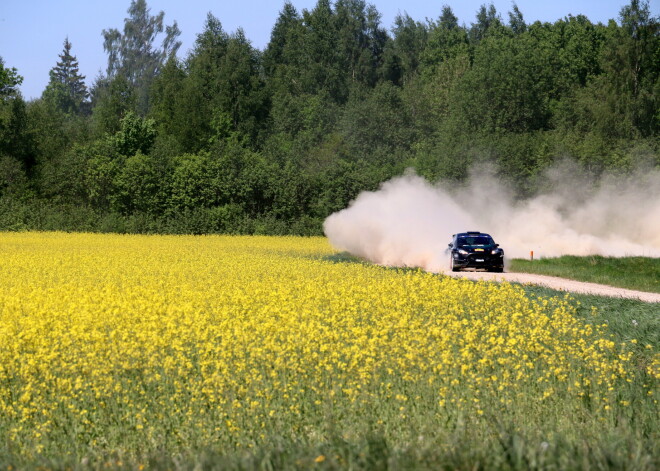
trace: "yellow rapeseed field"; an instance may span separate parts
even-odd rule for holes
[[[274,431],[310,437],[321,433],[329,422],[346,424],[367,413],[376,426],[395,433],[412,421],[441,421],[458,413],[475,421],[517,410],[521,416],[532,414],[589,414],[627,405],[616,398],[617,386],[633,380],[632,343],[615,343],[595,312],[592,322],[579,321],[569,299],[528,297],[520,287],[454,279],[413,270],[397,270],[340,260],[324,238],[200,236],[141,236],[46,233],[0,233],[0,433],[6,447],[26,457],[55,452],[68,443],[67,453],[82,453],[90,449],[108,450],[211,445],[253,447]]]

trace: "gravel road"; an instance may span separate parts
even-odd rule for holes
[[[446,272],[444,273],[454,277],[461,277],[475,280],[502,281],[515,282],[525,284],[532,284],[544,286],[552,289],[577,293],[591,294],[610,297],[638,299],[645,302],[654,303],[660,303],[660,293],[652,293],[626,289],[592,283],[576,281],[562,278],[542,275],[521,273],[495,273],[476,271],[462,271],[460,272]]]

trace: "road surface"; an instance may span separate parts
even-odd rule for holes
[[[626,289],[592,283],[584,282],[549,276],[523,273],[496,273],[477,271],[462,271],[458,272],[446,272],[444,273],[454,277],[461,277],[473,280],[502,281],[514,282],[524,284],[531,284],[544,286],[552,289],[577,293],[590,294],[611,297],[637,299],[645,302],[654,303],[660,303],[660,293],[652,293]]]

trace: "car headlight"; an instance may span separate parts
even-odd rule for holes
[[[497,249],[493,249],[491,252],[492,255],[503,255],[503,250],[499,248],[495,248]]]
[[[467,255],[470,253],[464,249],[458,249],[458,253],[462,255]]]

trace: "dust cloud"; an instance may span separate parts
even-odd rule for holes
[[[546,190],[527,200],[518,200],[509,186],[495,177],[492,169],[473,174],[462,186],[445,182],[433,184],[411,171],[384,183],[377,191],[361,193],[347,208],[331,215],[324,221],[324,232],[334,247],[375,263],[391,266],[419,267],[432,271],[446,271],[448,264],[447,245],[455,232],[478,231],[490,233],[505,251],[505,258],[527,258],[533,250],[535,258],[568,255],[640,256],[660,257],[660,170],[641,171],[625,176],[606,175],[596,179],[584,175],[575,164],[565,163],[548,171],[542,180]]]

